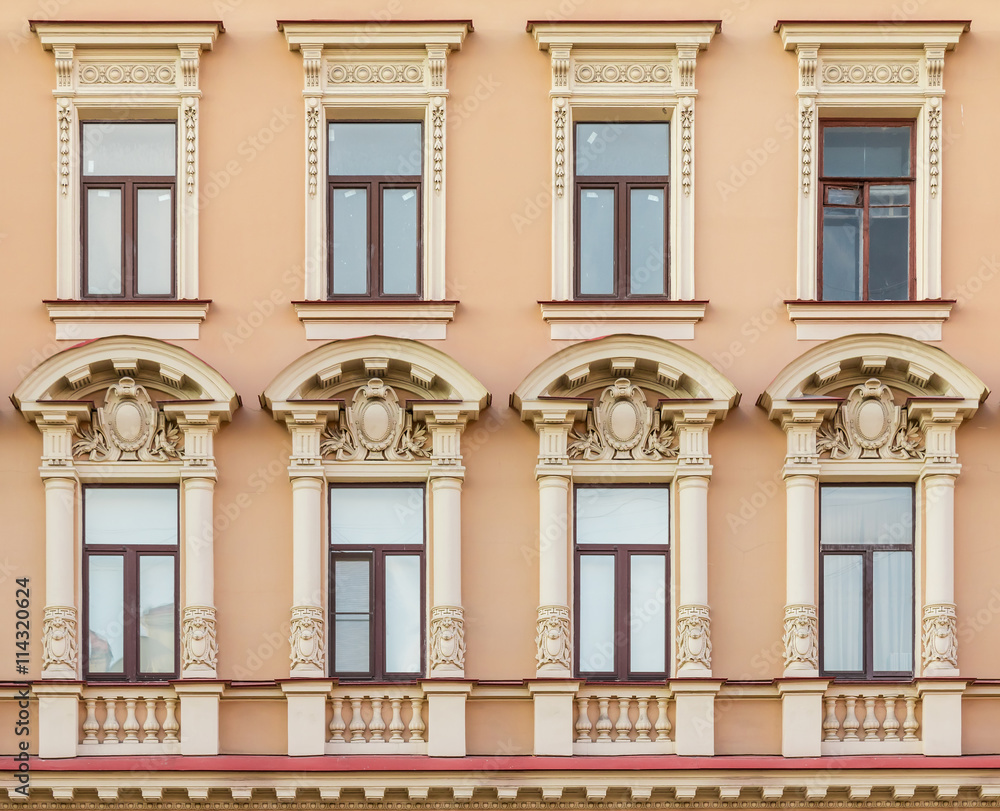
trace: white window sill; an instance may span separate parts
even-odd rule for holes
[[[925,341],[941,341],[943,324],[948,319],[955,300],[905,301],[831,302],[800,300],[785,301],[789,317],[796,327],[797,340],[823,341],[860,333],[879,333],[903,336]]]
[[[206,300],[95,301],[83,300],[52,300],[44,302],[56,329],[56,340],[81,341],[123,334],[165,340],[195,340],[199,338],[200,326],[205,319],[211,302]]]
[[[539,301],[543,318],[551,327],[551,339],[576,341],[593,339],[615,334],[632,334],[656,337],[671,340],[693,340],[696,323],[704,318],[708,301]]]
[[[446,338],[447,324],[453,320],[458,301],[324,301],[318,300],[293,302],[298,317],[305,327],[307,340],[337,340],[377,335],[418,340],[442,340]]]

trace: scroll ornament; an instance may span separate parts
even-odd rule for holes
[[[679,450],[677,439],[672,427],[661,425],[659,414],[646,404],[645,393],[626,378],[621,378],[604,390],[593,414],[588,414],[585,431],[571,433],[567,453],[569,457],[591,461],[614,459],[627,459],[655,461],[678,456]]]
[[[839,408],[833,421],[824,423],[817,434],[817,450],[819,454],[828,454],[831,459],[846,460],[877,458],[891,460],[922,459],[925,454],[923,433],[915,422],[909,421],[906,409],[895,405],[889,388],[873,377],[865,383],[854,388]]]
[[[400,406],[395,391],[378,378],[371,378],[368,383],[357,390],[351,404],[337,426],[328,428],[323,434],[320,449],[324,456],[333,456],[339,461],[387,460],[392,461],[411,460],[430,456],[426,426],[421,424],[415,425],[411,416]]]
[[[90,461],[105,462],[130,461],[161,462],[182,457],[180,430],[174,422],[168,420],[152,401],[145,389],[129,377],[123,377],[109,388],[103,406],[96,409],[91,426],[80,431],[80,440],[74,443],[73,455],[88,455]]]

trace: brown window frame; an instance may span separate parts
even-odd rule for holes
[[[911,617],[915,615],[916,529],[916,494],[914,484],[907,482],[841,483],[820,484],[820,491],[825,486],[869,488],[886,487],[909,488],[911,496],[911,515],[910,542],[906,544],[822,544],[822,494],[820,493],[818,510],[819,554],[819,669],[821,676],[847,681],[908,681],[914,679],[916,664],[916,648],[911,653],[912,670],[908,671],[874,671],[873,611],[874,607],[873,558],[876,551],[899,551],[911,553]],[[863,621],[864,625],[863,648],[864,671],[830,671],[825,668],[825,647],[823,643],[825,628],[825,579],[824,560],[829,555],[852,556],[863,555]]]
[[[817,300],[840,303],[842,301],[823,298],[823,252],[824,214],[828,189],[847,188],[860,188],[862,192],[861,206],[829,205],[834,208],[861,209],[863,213],[862,226],[863,251],[862,284],[862,297],[858,301],[913,301],[916,289],[916,215],[916,122],[908,119],[819,119],[819,186],[817,250]],[[871,186],[908,185],[910,192],[910,215],[908,292],[906,299],[870,299],[869,294],[869,227],[870,211],[869,196]],[[824,134],[828,127],[908,127],[910,131],[910,177],[889,178],[879,177],[860,178],[840,177],[826,177],[824,173],[825,141]]]
[[[177,212],[176,175],[177,146],[176,139],[177,121],[172,119],[112,120],[87,120],[80,121],[80,143],[84,143],[84,126],[96,124],[140,124],[167,123],[175,125],[174,157],[175,173],[169,176],[109,176],[85,175],[81,169],[81,216],[80,220],[81,258],[81,299],[103,301],[144,301],[175,300],[177,296]],[[88,190],[93,189],[119,189],[122,195],[122,250],[121,294],[88,294]],[[171,196],[171,287],[170,293],[138,294],[137,252],[138,246],[136,229],[137,211],[137,193],[139,189],[170,190]]]
[[[423,254],[424,236],[423,187],[424,157],[422,148],[419,175],[330,175],[329,154],[327,160],[327,299],[331,301],[418,301],[423,299]],[[416,253],[416,292],[412,294],[388,294],[383,291],[382,245],[383,241],[383,190],[390,188],[413,189],[417,194]],[[334,292],[334,242],[333,238],[334,194],[335,189],[365,189],[367,194],[367,286],[365,293],[347,294]],[[424,121],[404,119],[338,119],[327,123],[327,138],[329,138],[329,127],[334,124],[350,124],[408,123],[420,125],[420,137],[422,147],[426,135]]]
[[[423,543],[419,545],[409,544],[351,544],[341,545],[329,544],[328,591],[328,625],[330,630],[328,648],[330,676],[345,682],[415,682],[423,677],[426,669],[426,595],[427,491],[424,484],[416,482],[355,483],[335,482],[329,485],[327,493],[332,489],[389,488],[418,488],[423,492],[422,507],[420,518]],[[393,673],[386,670],[385,558],[392,556],[419,556],[421,618],[420,625],[420,671],[415,673]],[[336,643],[335,562],[337,561],[363,560],[369,563],[369,669],[363,672],[336,671]]]
[[[573,209],[574,231],[574,299],[582,301],[661,301],[670,299],[670,180],[669,176],[616,176],[578,175],[574,166],[574,194]],[[581,264],[580,211],[581,195],[585,190],[612,189],[615,194],[615,237],[613,290],[611,294],[585,294],[581,292]],[[630,213],[632,189],[660,190],[664,195],[663,274],[663,294],[633,294],[629,292],[631,277],[631,220]],[[578,154],[578,125],[605,123],[600,121],[581,121],[573,122],[574,155]],[[661,121],[628,121],[627,124],[665,123]],[[668,131],[668,139],[672,137],[672,132]]]
[[[171,489],[178,493],[178,510],[177,515],[178,543],[173,545],[137,544],[133,545],[89,544],[83,536],[82,582],[83,620],[82,660],[85,681],[118,683],[161,682],[179,678],[180,648],[179,600],[180,586],[179,562],[181,533],[180,512],[180,488],[176,485],[148,484],[86,484],[82,486],[81,511],[81,526],[85,528],[86,494],[87,490],[105,487],[140,489]],[[173,557],[174,564],[174,670],[169,672],[145,673],[139,670],[139,570],[141,557]],[[123,557],[123,600],[124,632],[123,671],[115,673],[98,672],[91,673],[89,667],[89,635],[90,621],[89,562],[92,557]]]
[[[577,525],[576,493],[581,489],[650,488],[662,489],[671,492],[667,483],[623,483],[601,484],[574,484],[573,513],[573,562],[574,590],[573,657],[575,678],[599,682],[638,682],[661,681],[670,676],[671,624],[670,588],[671,584],[670,525],[666,526],[667,544],[626,544],[618,543],[577,545]],[[630,667],[631,637],[630,624],[630,559],[633,554],[662,555],[665,563],[664,574],[667,594],[665,602],[664,647],[665,669],[661,672],[631,672]],[[615,557],[614,667],[608,671],[581,671],[580,666],[580,619],[581,615],[580,558],[587,555]]]

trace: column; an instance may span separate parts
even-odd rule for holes
[[[322,607],[322,583],[323,559],[321,518],[322,514],[323,479],[315,475],[292,475],[293,537],[293,605],[291,613],[291,676],[323,677],[324,673],[325,653],[325,623]]]
[[[539,538],[539,604],[536,627],[537,661],[537,677],[571,677],[570,610],[568,604],[569,528],[568,516],[570,471],[566,468],[561,475],[538,474],[540,523]]]
[[[465,650],[464,610],[462,606],[461,579],[461,501],[462,477],[453,475],[441,475],[439,471],[432,470],[430,480],[430,494],[432,513],[432,535],[431,542],[433,577],[432,583],[433,605],[430,616],[429,653],[429,676],[434,677],[464,678]]]
[[[42,679],[76,679],[78,658],[78,615],[75,596],[76,524],[75,503],[78,491],[75,472],[70,471],[57,477],[47,473],[44,480],[46,513],[45,518],[45,565],[46,579],[43,627],[43,660]]]
[[[184,589],[185,601],[182,620],[182,678],[216,678],[218,649],[216,638],[216,611],[214,603],[214,477],[198,475],[192,476],[182,473],[184,514]]]
[[[785,676],[812,677],[818,676],[818,620],[815,594],[816,550],[816,516],[815,503],[818,480],[817,475],[805,475],[786,472],[785,480],[786,494],[786,602],[784,618]]]
[[[679,526],[679,588],[677,616],[677,676],[711,676],[710,614],[708,603],[708,570],[707,497],[709,477],[696,475],[681,475],[677,478]]]
[[[955,474],[934,472],[924,476],[923,483],[926,528],[925,541],[926,580],[922,623],[923,675],[939,677],[958,676],[955,596],[954,591],[954,498]]]

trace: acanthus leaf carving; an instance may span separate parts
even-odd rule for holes
[[[208,606],[189,606],[184,609],[182,624],[182,665],[184,670],[196,668],[215,672],[218,656],[218,646],[216,636],[216,609]]]
[[[325,658],[325,629],[322,609],[308,606],[293,607],[289,641],[291,670],[302,669],[323,671]]]
[[[784,650],[785,668],[793,670],[818,670],[818,620],[815,605],[787,605],[785,609],[783,642]]]
[[[570,669],[571,659],[570,624],[569,609],[563,606],[540,606],[537,611],[536,634],[536,660],[538,669]]]
[[[430,671],[439,670],[464,671],[466,646],[465,639],[464,610],[460,607],[452,606],[437,606],[432,609],[430,623]]]
[[[876,459],[892,460],[923,459],[925,454],[925,438],[918,425],[908,419],[907,409],[895,406],[890,389],[873,377],[852,390],[838,409],[833,421],[824,422],[817,433],[816,448],[820,455],[826,454],[833,460]]]

